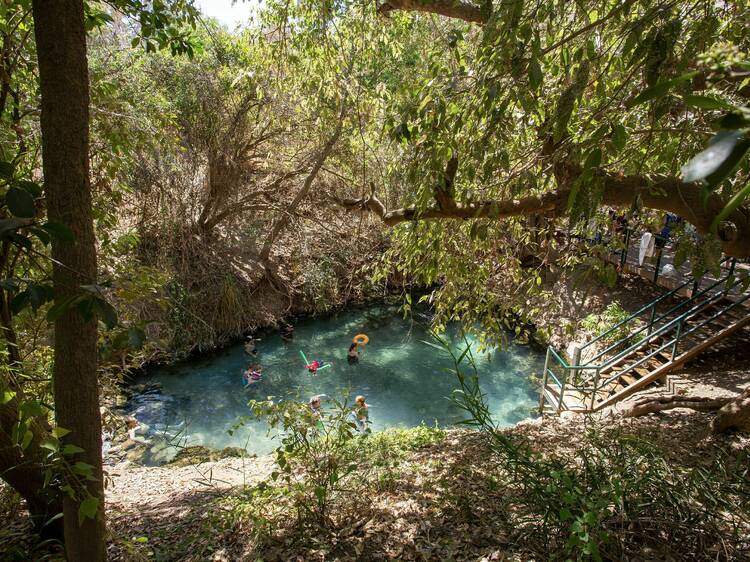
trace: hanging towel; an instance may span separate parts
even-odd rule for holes
[[[639,265],[643,265],[645,258],[655,255],[655,238],[651,232],[645,232],[642,237],[640,242],[639,251]]]

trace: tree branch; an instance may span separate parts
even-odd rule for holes
[[[469,22],[484,24],[486,20],[481,11],[480,7],[460,0],[431,0],[427,1],[413,0],[388,0],[378,7],[378,12],[383,15],[387,16],[390,12],[395,10],[416,11],[426,12],[463,20]]]
[[[596,174],[603,179],[604,185],[601,203],[615,207],[630,207],[635,197],[639,195],[644,207],[671,212],[682,216],[702,233],[709,232],[713,218],[724,208],[726,200],[714,192],[704,201],[702,190],[694,184],[685,183],[674,177],[663,176],[657,177],[627,176],[600,171]],[[423,209],[408,207],[388,211],[381,201],[373,195],[366,198],[337,200],[344,208],[374,213],[390,226],[406,221],[486,218],[496,220],[516,216],[550,212],[560,216],[565,212],[571,191],[567,186],[558,190],[541,195],[509,200],[494,200],[475,202],[445,204],[445,201]],[[719,232],[725,254],[736,257],[750,257],[750,217],[740,208],[729,216]],[[564,175],[568,178],[565,184],[570,185],[577,175],[571,166]]]

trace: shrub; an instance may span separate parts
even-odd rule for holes
[[[616,302],[612,302],[606,307],[602,313],[598,314],[593,313],[584,318],[581,322],[581,327],[588,332],[597,335],[610,329],[620,322],[626,319],[631,315]],[[610,344],[628,335],[629,332],[633,330],[634,326],[632,323],[627,323],[604,338],[602,342]]]

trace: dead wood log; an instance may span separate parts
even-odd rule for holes
[[[671,396],[652,398],[645,398],[638,401],[629,409],[623,413],[623,417],[636,417],[645,415],[652,413],[678,408],[686,408],[698,411],[706,412],[710,412],[718,410],[734,400],[733,398],[714,398],[697,396],[693,397],[675,395]]]

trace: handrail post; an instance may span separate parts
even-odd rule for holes
[[[558,406],[557,411],[557,413],[560,413],[562,409],[563,405],[563,401],[564,393],[567,383],[567,372],[566,370],[566,375],[562,382],[561,386]]]
[[[736,262],[736,258],[732,258],[730,264],[729,272],[727,273],[726,278],[724,293],[727,294],[731,288],[729,285],[730,279],[733,275],[735,270]]]
[[[573,367],[577,367],[580,365],[581,349],[577,343],[573,345],[573,350],[571,366]],[[574,376],[573,380],[577,382],[577,375],[581,372],[576,369],[574,373],[570,373],[566,373],[566,382],[570,374]],[[570,369],[567,371],[572,371],[575,369]]]
[[[624,266],[627,260],[629,249],[629,245],[631,233],[631,229],[626,227],[625,234],[625,239],[624,248],[622,252],[621,251],[620,266]]]
[[[598,389],[598,385],[600,377],[600,367],[597,367],[595,374],[594,382],[593,387],[590,406],[590,410],[594,410],[596,395]]]
[[[695,297],[698,291],[701,280],[700,278],[694,281],[692,291],[690,297],[691,298]]]
[[[543,411],[544,407],[545,400],[545,392],[548,380],[548,369],[550,354],[550,346],[548,346],[545,359],[543,377],[540,393],[539,414],[541,415]]]
[[[677,347],[680,339],[683,323],[683,319],[681,319],[678,324],[674,343],[672,349],[671,357],[670,361],[674,361],[676,355]]]
[[[658,250],[656,262],[655,267],[655,271],[653,279],[653,283],[658,284],[657,281],[658,281],[660,265],[662,259],[663,247]]]
[[[569,379],[573,371],[578,372],[578,369],[568,368],[570,369],[565,369],[565,376],[562,382],[560,392],[558,408],[558,413],[562,410],[563,406],[563,401],[564,393]],[[580,363],[581,349],[577,344],[573,344],[573,348],[572,361],[570,367],[578,367]],[[574,378],[576,373],[573,373]]]
[[[653,329],[653,325],[655,321],[656,312],[656,308],[655,304],[652,304],[651,309],[651,314],[647,331],[647,335],[651,334]]]

